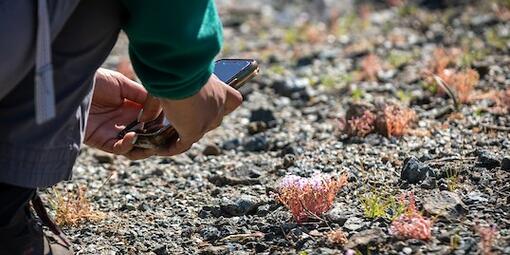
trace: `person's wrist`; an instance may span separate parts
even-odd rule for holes
[[[148,91],[152,96],[162,99],[166,99],[176,101],[183,100],[192,97],[200,92],[210,81],[213,74],[210,70],[205,70],[199,73],[195,77],[191,78],[185,82],[173,83],[169,83],[168,86],[160,86],[156,87],[151,85],[151,83],[145,84],[145,86]]]

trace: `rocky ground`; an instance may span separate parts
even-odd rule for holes
[[[223,126],[209,134],[184,155],[171,158],[153,158],[137,161],[107,156],[87,147],[83,150],[75,167],[73,181],[58,185],[57,190],[71,190],[78,185],[88,187],[87,195],[93,208],[106,214],[102,220],[64,227],[78,254],[341,254],[347,251],[365,254],[480,254],[482,226],[495,226],[497,231],[491,244],[493,254],[510,254],[510,97],[496,97],[510,87],[510,4],[506,1],[488,1],[435,8],[414,4],[398,6],[400,1],[387,1],[397,6],[391,7],[381,1],[356,4],[340,1],[323,5],[314,1],[231,1],[220,1],[219,5],[225,28],[225,44],[222,57],[256,58],[260,61],[262,73],[249,87],[244,105],[224,120]],[[348,174],[348,183],[337,195],[332,209],[319,219],[297,224],[287,209],[274,200],[274,193],[279,180],[286,175],[310,176],[318,172],[336,176]],[[417,119],[402,137],[388,137],[378,134],[369,134],[364,137],[348,137],[341,129],[341,120],[349,106],[357,102],[377,105],[381,102],[392,102],[415,111]],[[388,232],[392,220],[387,217],[370,217],[364,208],[368,197],[384,200],[410,191],[414,192],[419,210],[433,221],[431,240],[399,239]],[[479,82],[456,109],[450,97],[439,92],[427,72],[436,60],[438,47],[457,59],[448,68],[459,72],[471,68],[479,74]],[[126,39],[122,37],[105,66],[114,68],[126,55]],[[330,242],[324,233],[340,228],[347,235],[348,243],[341,245]]]

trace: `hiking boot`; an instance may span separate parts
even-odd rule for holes
[[[58,236],[55,235],[51,232],[44,233],[43,231],[43,238],[44,236],[43,245],[43,253],[41,254],[48,255],[69,255],[74,254],[73,250],[69,241],[62,234]],[[34,255],[36,254],[38,253],[34,253]]]
[[[26,189],[26,192],[22,192],[8,200],[6,207],[2,208],[1,217],[7,217],[7,219],[3,218],[0,225],[0,254],[25,255],[63,255],[74,254],[70,243],[64,236],[61,230],[51,221],[46,212],[39,197],[36,195],[35,190],[30,190]],[[50,229],[51,233],[45,233],[32,214],[29,202],[32,198],[32,205],[35,211],[38,215],[42,223]],[[7,193],[0,192],[0,197]],[[4,196],[0,201],[5,200]]]
[[[43,224],[49,228],[50,232],[40,231],[41,230],[40,226],[36,224],[32,224],[32,226],[36,226],[39,230],[38,237],[42,234],[44,243],[43,248],[43,255],[63,255],[74,254],[71,244],[62,231],[48,215],[39,196],[38,196],[36,192],[31,201],[34,210]],[[35,255],[40,253],[34,253]]]

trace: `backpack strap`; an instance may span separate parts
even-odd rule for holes
[[[51,35],[48,11],[47,0],[38,0],[38,14],[37,19],[38,23],[37,28],[36,49],[35,72],[35,105],[36,123],[41,124],[55,117],[56,113],[54,87],[53,68],[51,58]]]

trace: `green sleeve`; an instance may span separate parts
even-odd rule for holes
[[[133,66],[138,76],[150,94],[159,97],[171,99],[181,99],[189,97],[197,93],[205,84],[213,71],[215,57],[220,51],[222,44],[222,26],[213,0],[191,0],[186,1],[178,0],[122,0],[128,14],[126,21],[122,26],[129,39],[129,51]]]

